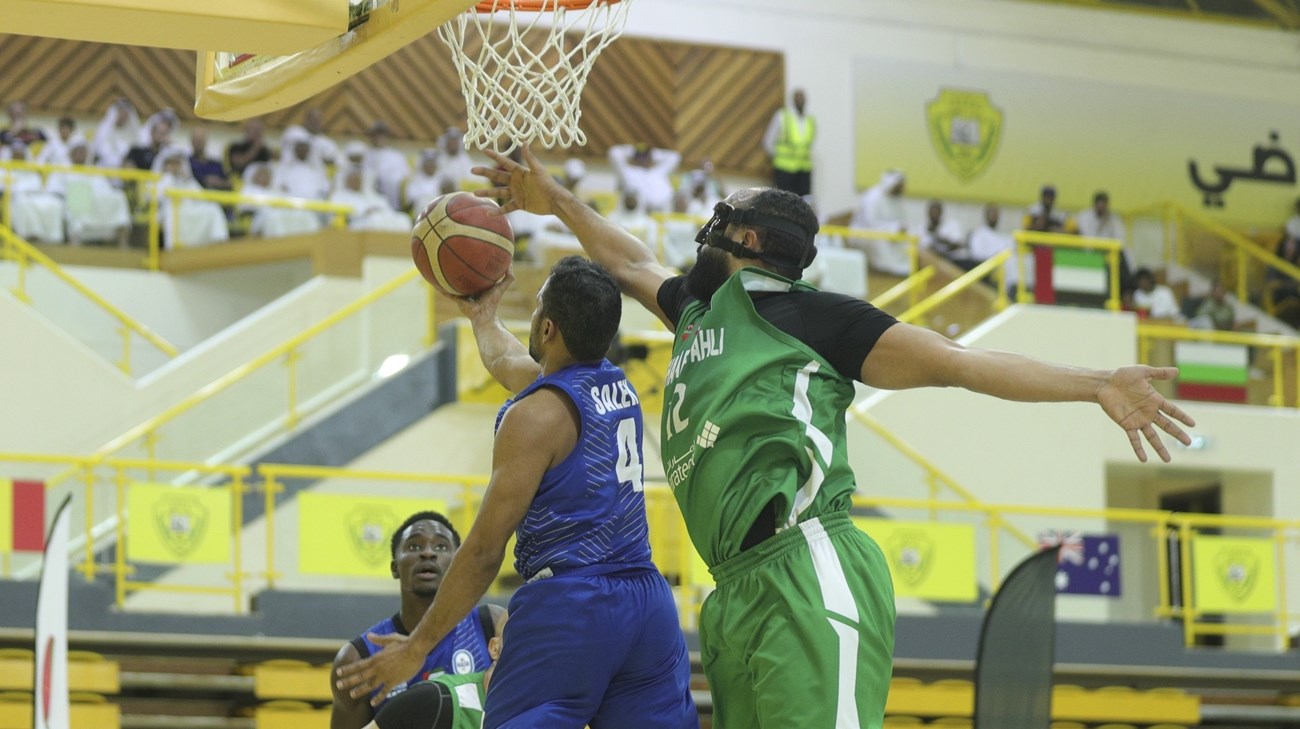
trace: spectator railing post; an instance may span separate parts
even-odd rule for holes
[[[278,575],[274,569],[275,557],[275,495],[280,489],[274,471],[262,465],[258,470],[262,477],[262,486],[264,493],[264,508],[266,516],[265,524],[266,534],[265,576],[267,589],[272,588]]]
[[[1116,249],[1107,250],[1107,256],[1109,272],[1109,284],[1110,292],[1106,304],[1106,308],[1111,311],[1121,311],[1120,286],[1120,263],[1121,259],[1120,252]]]
[[[1290,616],[1287,609],[1287,589],[1285,576],[1287,572],[1285,568],[1285,555],[1287,550],[1286,527],[1280,524],[1274,527],[1274,535],[1277,565],[1275,572],[1278,607],[1276,618],[1276,624],[1280,650],[1287,650],[1289,637]]]
[[[88,461],[82,464],[83,494],[83,501],[85,530],[84,539],[85,557],[82,569],[87,582],[93,582],[96,574],[96,567],[94,551],[94,540],[93,536],[95,523],[94,514],[94,493],[95,479],[93,462]]]
[[[1173,613],[1170,591],[1169,558],[1169,531],[1168,514],[1166,513],[1154,527],[1154,534],[1157,544],[1156,554],[1157,562],[1157,568],[1158,604],[1155,610],[1155,617],[1171,617]]]
[[[169,207],[169,221],[168,233],[169,235],[168,244],[171,250],[180,250],[183,246],[179,232],[179,209],[181,201],[180,196],[176,194],[171,189],[165,192],[170,197],[171,203]]]
[[[1237,247],[1235,250],[1236,255],[1237,281],[1237,289],[1236,294],[1240,302],[1247,302],[1249,293],[1247,287],[1247,270],[1248,258],[1244,249]]]
[[[233,530],[233,567],[231,575],[234,605],[236,614],[241,614],[245,612],[242,601],[243,593],[243,580],[245,576],[243,569],[242,539],[243,533],[243,515],[242,510],[245,487],[243,474],[236,470],[231,476],[232,518]]]
[[[1285,381],[1283,349],[1281,346],[1275,346],[1270,349],[1273,369],[1273,391],[1268,400],[1269,404],[1277,408],[1285,407]]]
[[[437,293],[433,286],[425,286],[427,300],[426,323],[426,331],[424,341],[425,347],[432,347],[437,341],[436,300]]]
[[[296,349],[291,349],[284,354],[284,363],[288,372],[286,429],[291,431],[295,428],[299,421],[297,405],[298,378],[297,363],[301,356],[300,352]]]
[[[1182,610],[1185,646],[1191,648],[1195,643],[1195,623],[1197,612],[1192,604],[1193,594],[1191,559],[1191,539],[1193,535],[1190,523],[1186,521],[1179,521],[1179,539],[1180,561],[1179,567],[1182,592]]]
[[[116,522],[115,526],[116,540],[114,547],[115,556],[114,567],[116,604],[119,609],[124,607],[127,589],[127,577],[128,567],[126,563],[125,548],[127,536],[126,521],[126,490],[127,484],[125,468],[121,463],[113,465],[116,496]]]
[[[1005,264],[997,268],[994,274],[997,287],[997,293],[994,303],[995,311],[1003,311],[1009,306],[1010,302],[1007,290],[1006,271]]]
[[[1028,248],[1024,240],[1023,234],[1019,231],[1014,234],[1014,239],[1016,251],[1017,267],[1018,277],[1016,301],[1020,304],[1026,304],[1032,301],[1027,284],[1025,264],[1025,259],[1028,252]]]
[[[155,271],[160,270],[161,235],[161,228],[159,218],[159,202],[156,188],[157,180],[150,180],[145,187],[147,195],[148,229],[147,233],[149,254],[148,259],[148,269]]]
[[[12,213],[13,183],[12,168],[6,166],[4,170],[4,203],[2,208],[0,208],[0,222],[6,228],[12,229]]]

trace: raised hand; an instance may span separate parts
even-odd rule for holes
[[[371,693],[376,692],[370,700],[371,706],[378,706],[392,689],[414,678],[423,665],[424,657],[414,652],[407,637],[399,634],[379,635],[369,634],[368,639],[379,646],[381,650],[369,658],[340,667],[336,671],[337,688],[348,691],[352,699],[360,699]]]
[[[515,280],[512,266],[501,280],[488,289],[472,297],[461,296],[448,294],[456,304],[462,315],[472,321],[480,317],[495,318],[497,309],[502,296]],[[447,292],[438,287],[440,291]]]
[[[543,165],[533,154],[526,143],[522,148],[523,165],[491,150],[484,152],[498,164],[500,168],[473,167],[472,172],[487,179],[494,186],[474,191],[477,196],[507,201],[500,208],[500,214],[520,210],[543,215],[552,213],[551,194],[556,189],[564,189],[546,171]]]
[[[1157,392],[1151,385],[1152,380],[1171,380],[1177,377],[1178,369],[1173,367],[1157,368],[1138,365],[1115,369],[1097,392],[1097,401],[1109,417],[1127,432],[1133,451],[1141,462],[1147,462],[1147,455],[1142,443],[1143,436],[1164,462],[1170,462],[1170,456],[1157,431],[1157,427],[1189,446],[1192,438],[1178,425],[1195,426],[1195,421],[1180,409]]]

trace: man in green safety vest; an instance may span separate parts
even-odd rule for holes
[[[806,92],[802,89],[795,89],[792,94],[792,104],[775,112],[764,137],[764,147],[773,167],[774,185],[779,189],[789,191],[801,196],[811,195],[812,147],[816,134],[816,119],[806,112]]]

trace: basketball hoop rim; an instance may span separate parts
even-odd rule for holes
[[[622,0],[484,0],[472,7],[472,12],[483,14],[509,10],[520,12],[549,12],[561,8],[573,10],[580,10],[585,9],[595,4],[602,4],[613,5]]]

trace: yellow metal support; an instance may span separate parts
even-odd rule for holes
[[[131,331],[129,327],[123,325],[118,328],[118,333],[122,336],[123,344],[123,355],[122,359],[119,363],[119,367],[128,377],[131,373]]]
[[[93,582],[95,578],[96,568],[94,553],[94,489],[95,483],[94,466],[88,463],[81,466],[84,485],[83,502],[84,507],[85,539],[85,560],[82,568],[87,582]]]
[[[425,286],[427,306],[426,315],[426,324],[427,324],[424,342],[426,347],[432,347],[437,341],[437,331],[436,304],[437,292],[432,285]]]
[[[1246,302],[1250,300],[1247,282],[1247,266],[1248,260],[1245,250],[1238,246],[1235,251],[1236,265],[1236,295],[1239,301]]]
[[[986,276],[1001,269],[1010,254],[1010,251],[1004,251],[991,257],[952,281],[920,303],[910,308],[897,318],[902,322],[915,323],[934,309],[944,304],[968,288],[979,283]]]
[[[148,227],[147,231],[148,249],[147,267],[151,270],[158,271],[161,267],[161,228],[159,218],[159,202],[155,182],[141,186],[147,196],[147,209]]]
[[[297,349],[291,349],[284,354],[284,364],[287,370],[288,377],[287,386],[287,402],[286,429],[291,431],[296,428],[299,421],[298,404],[298,372],[297,363],[301,355]]]
[[[1185,646],[1189,648],[1195,645],[1196,629],[1195,623],[1198,613],[1193,604],[1193,597],[1191,551],[1192,526],[1189,521],[1183,520],[1179,524],[1180,572],[1180,584],[1182,591],[1182,599]]]
[[[1273,370],[1273,391],[1268,400],[1269,404],[1278,408],[1285,407],[1285,379],[1283,349],[1281,346],[1272,348],[1271,355]]]
[[[264,507],[266,518],[266,553],[265,576],[268,589],[273,587],[279,575],[275,570],[275,524],[276,502],[275,495],[280,490],[274,474],[269,474],[261,470],[264,498]]]
[[[997,267],[994,274],[997,287],[996,297],[994,303],[994,307],[996,311],[1000,312],[1004,310],[1010,305],[1010,301],[1007,289],[1007,281],[1005,265]]]
[[[1105,305],[1107,310],[1116,312],[1121,310],[1122,306],[1121,302],[1120,279],[1121,253],[1117,250],[1109,250],[1107,254],[1109,273],[1109,295]]]
[[[1286,541],[1285,533],[1279,529],[1274,534],[1276,546],[1276,586],[1278,598],[1278,611],[1276,615],[1276,628],[1278,639],[1278,648],[1286,649],[1290,636],[1289,631],[1290,627],[1287,598],[1286,569]]]
[[[1027,304],[1032,302],[1032,299],[1027,282],[1025,262],[1029,252],[1029,248],[1021,239],[1015,238],[1015,250],[1018,279],[1016,301],[1020,304]]]
[[[1169,528],[1168,517],[1164,515],[1155,526],[1153,534],[1157,543],[1158,604],[1155,612],[1158,617],[1164,617],[1172,608],[1169,586],[1170,581],[1168,549],[1169,545]]]
[[[916,290],[930,281],[936,273],[935,267],[927,266],[892,287],[874,299],[870,303],[878,309],[882,309],[891,305],[899,298]]]
[[[125,551],[127,543],[126,524],[126,490],[127,482],[124,466],[119,464],[114,466],[114,477],[116,496],[116,541],[114,549],[115,555],[115,582],[116,604],[119,609],[124,607],[127,589],[127,571]]]
[[[231,480],[232,514],[233,536],[233,568],[231,573],[232,589],[235,612],[241,614],[246,612],[243,599],[243,583],[245,576],[243,561],[242,539],[243,535],[243,504],[245,489],[245,482],[242,474],[235,474]]]
[[[1000,557],[1000,530],[1001,520],[991,511],[986,511],[987,519],[987,528],[989,532],[989,554],[991,575],[990,586],[990,591],[995,594],[1001,584]]]

